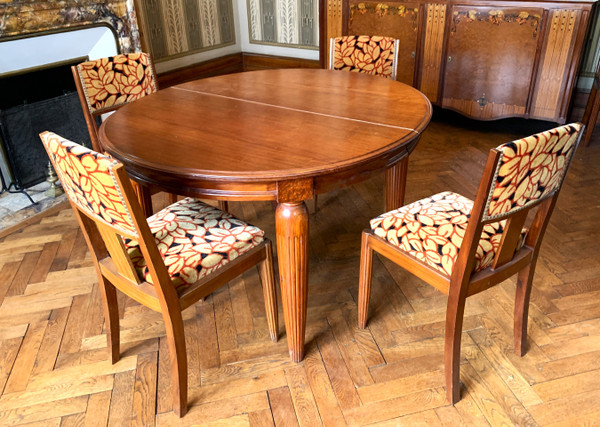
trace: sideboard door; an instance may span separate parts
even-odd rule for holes
[[[451,19],[446,56],[442,106],[459,112],[472,118],[488,120],[504,117],[526,116],[530,89],[534,73],[536,53],[538,47],[543,9],[539,8],[515,7],[453,6],[451,10]]]
[[[344,30],[344,34],[355,35],[376,35],[393,37],[399,39],[398,67],[397,80],[410,85],[414,85],[415,65],[416,61],[419,14],[419,2],[390,1],[384,2],[370,2],[362,0],[349,0],[349,16],[347,26]]]

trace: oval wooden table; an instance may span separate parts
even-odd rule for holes
[[[130,176],[141,183],[156,186],[175,194],[222,200],[275,200],[278,204],[276,211],[276,237],[285,325],[291,360],[298,361],[303,359],[307,304],[308,242],[308,213],[304,201],[334,188],[353,184],[369,177],[374,172],[386,169],[386,210],[397,209],[403,202],[408,157],[430,120],[432,111],[429,100],[416,89],[398,82],[361,74],[315,69],[286,69],[246,72],[199,80],[165,89],[123,107],[110,116],[100,128],[101,143],[110,154],[125,164]],[[147,212],[151,211],[148,191],[141,191],[142,203]]]

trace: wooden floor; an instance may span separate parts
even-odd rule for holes
[[[180,420],[171,411],[167,344],[160,316],[125,298],[121,298],[122,358],[115,366],[108,362],[100,294],[86,245],[69,208],[0,239],[0,425],[86,426],[167,425],[337,426],[342,425],[592,425],[600,420],[600,137],[589,148],[580,147],[545,238],[531,296],[529,350],[522,359],[512,353],[512,306],[515,283],[512,279],[467,301],[461,363],[462,399],[455,407],[446,403],[443,379],[443,342],[446,296],[383,259],[375,258],[369,329],[357,329],[356,310],[360,234],[370,219],[383,211],[382,177],[319,197],[319,212],[310,216],[310,267],[306,359],[297,365],[289,360],[283,322],[279,343],[269,341],[258,274],[252,270],[185,312],[189,363],[190,412]],[[490,147],[553,126],[549,123],[520,121],[472,122],[448,113],[431,124],[411,158],[407,190],[407,202],[448,189],[473,197]],[[274,215],[271,203],[232,203],[232,211],[274,235]]]

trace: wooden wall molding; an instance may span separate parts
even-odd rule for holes
[[[236,53],[159,74],[158,77],[159,87],[164,88],[196,79],[239,72],[266,69],[289,68],[319,68],[319,60],[312,60],[268,55],[245,53]]]

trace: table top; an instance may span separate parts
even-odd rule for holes
[[[105,149],[122,162],[137,179],[155,184],[161,180],[173,183],[183,180],[235,182],[278,181],[325,175],[347,170],[375,158],[392,157],[410,145],[426,127],[431,117],[431,104],[423,94],[410,86],[387,79],[360,74],[317,69],[283,69],[254,71],[202,79],[161,90],[125,106],[106,119],[100,130],[100,139]]]

